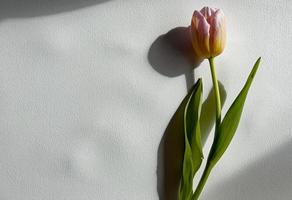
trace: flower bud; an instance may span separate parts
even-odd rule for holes
[[[194,11],[190,30],[192,43],[194,49],[198,56],[204,58],[208,58],[215,57],[223,52],[225,46],[226,40],[226,19],[222,10],[218,9],[208,8],[210,7],[205,7],[198,11]]]

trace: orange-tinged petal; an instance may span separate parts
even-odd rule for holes
[[[222,53],[225,47],[226,39],[226,19],[222,10],[221,11],[220,9],[215,12],[210,21],[210,49],[212,57],[214,57]]]
[[[195,50],[197,54],[203,58],[207,58],[214,57],[222,53],[225,47],[226,39],[226,20],[223,12],[219,9],[214,9],[209,7],[205,7],[198,11],[194,11],[191,24],[191,28],[190,30],[192,43]]]

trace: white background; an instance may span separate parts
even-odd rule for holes
[[[157,188],[157,169],[159,144],[170,119],[186,93],[186,77],[190,78],[189,63],[170,46],[159,44],[159,37],[175,28],[188,26],[194,9],[199,9],[205,5],[222,8],[228,20],[228,42],[224,53],[216,59],[218,77],[225,87],[227,94],[224,113],[242,87],[251,68],[258,56],[262,56],[262,63],[250,91],[239,128],[230,147],[213,171],[202,195],[202,199],[231,200],[242,200],[261,199],[265,200],[290,199],[292,195],[292,135],[291,131],[292,109],[292,56],[291,40],[292,30],[292,2],[288,0],[245,0],[200,1],[192,0],[66,0],[0,0],[0,200],[9,200],[154,200],[159,199]],[[195,71],[195,79],[202,76],[204,83],[205,99],[211,88],[211,81],[208,64],[205,60]],[[209,141],[206,146],[205,155],[208,151]],[[171,67],[180,67],[174,70],[166,68]]]

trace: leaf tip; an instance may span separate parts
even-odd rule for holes
[[[255,65],[258,66],[260,64],[262,56],[261,58],[261,56],[259,57],[258,58],[256,61]]]
[[[202,88],[203,82],[202,83],[202,78],[199,78],[198,81],[198,85],[201,89]]]
[[[253,68],[249,76],[249,77],[254,78],[255,75],[259,66],[261,61],[261,57],[259,57],[255,63]]]

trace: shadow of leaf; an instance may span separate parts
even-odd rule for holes
[[[184,108],[190,95],[189,92],[183,100],[173,116],[170,121],[166,129],[159,145],[158,153],[157,176],[157,188],[160,200],[177,200],[178,190],[182,168],[182,162],[184,150],[183,118],[184,112]]]

